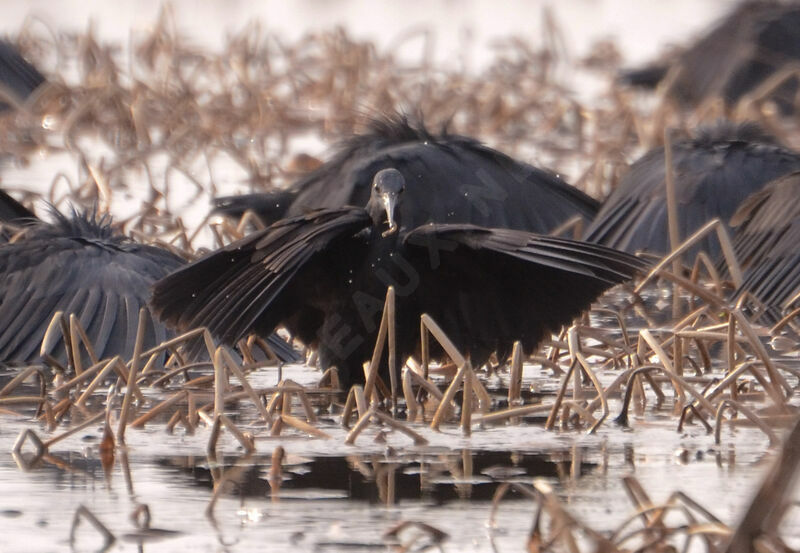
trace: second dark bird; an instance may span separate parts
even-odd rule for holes
[[[725,122],[709,127],[701,128],[694,139],[676,139],[671,142],[673,170],[680,240],[684,240],[710,220],[718,217],[726,224],[743,200],[772,180],[800,169],[800,155],[776,143],[775,139],[753,124],[736,125]],[[656,147],[635,162],[605,202],[584,236],[586,240],[633,253],[639,251],[662,255],[671,251],[668,228],[666,181],[666,157],[664,147]],[[707,236],[689,251],[690,256],[704,249],[714,260],[721,254],[718,239]]]
[[[432,134],[420,123],[410,123],[406,117],[397,115],[372,121],[367,132],[349,138],[340,145],[338,153],[329,161],[299,180],[286,190],[216,199],[215,212],[239,217],[248,209],[253,210],[268,224],[287,217],[299,216],[319,208],[336,208],[346,205],[364,206],[369,200],[374,176],[380,169],[393,168],[404,176],[408,199],[397,207],[399,215],[409,228],[432,221],[439,223],[471,223],[486,227],[510,228],[546,234],[571,218],[578,216],[587,222],[593,220],[598,208],[598,202],[549,172],[518,161],[469,137],[443,132]]]
[[[516,339],[530,352],[546,334],[577,317],[603,290],[631,278],[642,265],[635,257],[600,246],[510,229],[480,227],[470,224],[419,224],[420,215],[409,211],[420,202],[402,174],[392,167],[375,172],[366,206],[325,209],[281,221],[207,256],[156,283],[151,304],[163,321],[182,329],[202,325],[230,344],[252,332],[268,333],[281,322],[306,344],[317,346],[322,367],[337,366],[345,384],[364,380],[362,365],[371,356],[387,286],[396,286],[398,363],[402,364],[418,347],[420,314],[429,313],[464,353],[478,366],[494,351],[505,357]],[[448,202],[451,197],[433,197],[432,202]]]
[[[185,261],[164,248],[136,243],[113,229],[108,216],[99,217],[93,212],[73,212],[69,216],[52,209],[53,223],[45,222],[4,192],[0,190],[0,364],[41,362],[40,351],[46,331],[57,310],[78,318],[99,360],[117,355],[127,360],[132,356],[136,339],[140,307],[146,307],[152,283],[184,265]],[[143,347],[148,350],[174,335],[146,309]],[[273,334],[266,339],[281,360],[298,360],[291,346]],[[68,357],[65,351],[63,337],[49,342],[43,353],[66,365]],[[11,226],[18,230],[10,243]]]

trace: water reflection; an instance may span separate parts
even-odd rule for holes
[[[293,459],[289,457],[282,467],[280,485],[271,485],[275,471],[271,457],[261,455],[250,458],[236,478],[226,477],[227,472],[242,465],[241,457],[227,456],[216,459],[191,456],[164,457],[155,461],[157,465],[187,477],[190,483],[213,490],[215,484],[225,477],[228,488],[224,493],[241,497],[274,497],[288,499],[345,499],[390,505],[405,501],[418,501],[438,505],[457,500],[491,501],[499,483],[512,481],[529,482],[534,478],[544,478],[567,483],[597,470],[598,463],[582,460],[587,448],[575,447],[570,449],[539,454],[502,451],[462,451],[419,456],[354,455]]]

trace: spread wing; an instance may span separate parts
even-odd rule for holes
[[[246,211],[250,210],[257,214],[265,224],[271,224],[284,218],[287,210],[295,198],[297,192],[286,190],[276,190],[271,192],[219,197],[213,199],[213,213],[238,218],[242,217]]]
[[[734,231],[734,249],[745,273],[741,291],[748,291],[757,297],[776,314],[800,289],[800,215],[800,206],[797,201],[800,190],[800,173],[793,173],[772,183],[749,197],[739,208],[731,221]]]
[[[518,338],[529,351],[550,331],[554,331],[580,314],[604,291],[616,284],[628,280],[643,267],[643,263],[631,255],[593,244],[504,229],[487,229],[466,225],[425,225],[409,233],[404,240],[405,253],[421,277],[416,295],[420,312],[427,312],[436,319],[456,344],[469,350],[476,347],[491,351],[508,349]]]
[[[715,144],[679,143],[674,146],[673,152],[680,235],[684,240],[709,220],[716,218],[728,221],[742,201],[769,181],[800,168],[800,156],[777,146],[766,144],[755,144],[737,140]],[[587,230],[585,239],[629,252],[644,251],[663,254],[670,252],[666,195],[664,151],[660,148],[647,154],[633,165],[620,184],[606,201],[592,224]],[[715,259],[720,253],[717,239],[707,238],[691,251],[696,252],[703,248]]]
[[[37,359],[43,336],[55,312],[60,310],[78,317],[98,355],[104,357],[116,354],[131,356],[135,342],[139,309],[146,305],[151,283],[183,264],[182,260],[161,249],[135,244],[106,242],[92,239],[48,236],[31,238],[0,246],[0,361],[28,362]],[[149,316],[145,340],[148,347],[164,341],[166,334],[165,327]],[[59,341],[49,350],[55,357],[63,359],[63,346]]]
[[[267,333],[279,323],[295,314],[316,297],[318,291],[332,281],[330,274],[337,274],[332,267],[357,237],[357,233],[371,224],[369,215],[361,208],[343,208],[320,211],[304,216],[284,220],[204,257],[154,284],[151,305],[160,318],[169,324],[183,330],[203,326],[228,343],[234,343],[252,331]]]

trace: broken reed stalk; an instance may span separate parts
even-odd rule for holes
[[[745,406],[740,402],[729,399],[723,399],[720,403],[715,416],[715,427],[714,438],[717,445],[721,444],[721,434],[723,415],[726,409],[736,412],[742,413],[769,438],[770,446],[773,447],[779,444],[780,442],[777,436],[768,425],[761,420],[752,410]]]
[[[766,350],[756,334],[754,330],[743,314],[737,309],[731,311],[731,316],[735,317],[739,327],[743,334],[750,340],[750,344],[765,367],[773,386],[767,389],[776,405],[780,410],[785,410],[786,408],[784,395],[780,392],[781,387],[791,393],[791,389],[788,384],[778,372],[771,360]]]
[[[110,372],[116,367],[122,366],[122,362],[120,356],[115,356],[103,365],[102,369],[98,372],[96,376],[90,383],[76,401],[76,405],[82,406],[93,393],[96,389],[105,379]],[[93,374],[94,370],[94,366],[86,370],[81,377]],[[99,366],[102,362],[98,364]]]
[[[573,360],[577,360],[584,373],[588,376],[598,394],[597,399],[599,399],[602,410],[602,416],[590,426],[588,433],[593,434],[609,415],[609,409],[608,404],[604,390],[593,370],[581,351],[581,346],[576,326],[571,326],[568,331],[568,342],[570,355]],[[576,387],[581,385],[581,381],[579,377],[575,379]],[[588,404],[587,411],[592,412],[592,404]],[[576,374],[580,375],[580,371],[575,371]],[[577,396],[575,401],[578,401]]]
[[[165,400],[156,405],[147,412],[130,423],[135,428],[142,428],[148,422],[173,405],[187,398],[188,392],[189,391],[183,390],[174,394]],[[180,412],[177,410],[176,414]]]
[[[90,358],[92,365],[96,365],[99,361],[91,341],[88,337],[85,330],[77,317],[71,313],[69,320],[70,336],[73,349],[73,357],[76,363],[76,374],[80,374],[77,367],[82,365],[79,346],[82,344]]]
[[[394,287],[388,287],[377,338],[371,359],[368,367],[366,380],[364,388],[366,397],[372,402],[374,397],[378,397],[375,393],[376,382],[379,377],[379,368],[380,360],[386,345],[387,337],[394,336],[394,331],[389,332],[389,327],[394,325]],[[396,405],[396,382],[395,367],[391,365],[391,361],[396,358],[396,353],[392,354],[392,348],[396,347],[392,340],[393,338],[389,340],[389,349],[391,390],[393,405]]]
[[[345,440],[345,444],[350,445],[354,445],[355,441],[362,431],[365,429],[374,421],[380,422],[397,430],[409,436],[414,442],[414,444],[420,446],[425,445],[429,442],[420,434],[408,427],[408,425],[396,420],[382,412],[373,404],[364,415],[362,415],[350,431]]]
[[[281,424],[285,424],[311,436],[324,439],[331,439],[330,435],[307,422],[299,419],[287,413],[281,413],[280,418]]]
[[[408,421],[413,422],[417,421],[422,411],[422,406],[417,401],[414,393],[412,381],[412,375],[413,371],[409,369],[403,373],[402,382],[402,386],[403,394],[406,405],[406,416]]]
[[[441,328],[432,317],[427,314],[423,314],[420,319],[421,323],[421,332],[426,340],[429,334],[433,335],[456,366],[460,367],[464,365],[466,359]],[[423,355],[423,366],[425,369],[425,376],[427,379],[427,368],[429,359]]]
[[[664,268],[713,230],[716,231],[731,277],[736,287],[740,287],[743,280],[743,274],[733,248],[732,241],[726,229],[719,219],[714,219],[704,225],[682,243],[678,248],[673,250],[669,255],[661,259],[635,287],[634,292],[638,295],[650,281],[659,276],[666,276]],[[671,277],[678,277],[681,271],[674,273]]]
[[[96,423],[98,421],[104,418],[105,414],[104,412],[98,412],[82,423],[48,440],[41,442],[46,449],[51,447],[52,445],[77,433]]]
[[[459,369],[456,375],[447,388],[430,424],[430,428],[438,431],[441,424],[449,413],[450,405],[467,373],[472,371],[467,360]]]
[[[545,429],[549,431],[553,429],[566,392],[569,380],[572,376],[578,361],[574,359],[570,364],[568,371],[561,377],[561,382],[559,386],[557,394],[545,424]]]
[[[41,374],[41,369],[37,366],[29,366],[23,370],[6,384],[0,391],[0,397],[8,395],[33,374]]]
[[[678,401],[682,404],[686,402],[685,394],[680,383],[682,380],[677,374],[668,355],[658,342],[652,335],[648,329],[642,329],[640,332],[640,337],[650,348],[654,354],[658,356],[659,361],[663,366],[667,374],[672,380],[673,387],[678,397]],[[643,359],[645,359],[644,350],[640,341],[640,345],[637,349],[637,354]]]
[[[522,346],[520,342],[516,341],[513,346],[509,379],[508,396],[509,407],[521,402],[522,372],[523,365],[522,360]]]
[[[138,324],[133,356],[130,365],[130,370],[127,376],[126,387],[126,392],[120,412],[120,418],[117,433],[117,439],[120,444],[125,444],[125,432],[131,407],[131,402],[133,395],[133,391],[136,387],[136,376],[144,340],[144,335],[146,327],[146,317],[147,309],[144,307],[139,309],[138,318]]]
[[[246,393],[253,403],[262,418],[267,425],[271,424],[272,420],[270,415],[266,408],[247,380],[245,376],[228,351],[224,346],[220,346],[218,351],[221,353],[223,361],[229,370],[234,373]],[[301,397],[305,398],[305,394]]]
[[[471,432],[473,395],[473,387],[474,373],[470,362],[468,359],[465,365],[466,371],[463,379],[462,402],[462,408],[460,424],[462,428],[462,431],[465,436],[470,436]]]

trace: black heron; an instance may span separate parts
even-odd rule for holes
[[[44,222],[4,192],[0,192],[0,222],[10,222],[21,229],[11,242],[0,241],[0,363],[26,363],[40,361],[40,348],[46,329],[57,311],[75,315],[85,330],[98,358],[119,355],[126,359],[133,354],[140,307],[146,307],[152,283],[184,265],[185,261],[166,249],[134,242],[113,230],[108,216],[98,217],[94,212],[72,213],[68,217],[52,208],[53,223]],[[156,345],[174,335],[146,309],[145,349]],[[281,360],[297,360],[296,352],[278,336],[270,336],[269,344]],[[62,337],[51,343],[45,353],[63,363],[66,359]]]
[[[680,238],[684,240],[711,219],[719,218],[726,223],[744,199],[773,179],[800,169],[800,155],[780,145],[753,124],[736,125],[724,123],[699,130],[697,138],[674,140],[671,144]],[[665,148],[659,147],[650,151],[634,163],[605,202],[584,235],[584,239],[629,252],[643,251],[660,255],[670,251],[666,189]],[[690,255],[703,249],[715,259],[721,254],[717,239],[706,238],[690,251]]]
[[[800,293],[800,199],[800,172],[795,172],[772,182],[743,202],[731,220],[734,233],[734,249],[744,271],[744,280],[739,293],[749,292],[765,305],[767,313],[771,319],[778,319],[787,306],[795,303]]]
[[[800,5],[792,2],[778,2],[766,0],[744,1],[698,40],[673,58],[638,69],[623,72],[619,80],[623,83],[652,89],[663,81],[667,94],[686,106],[696,106],[709,99],[721,98],[729,108],[747,96],[755,94],[761,85],[786,70],[785,78],[763,93],[785,112],[795,111],[799,77],[791,73],[800,59]]]
[[[383,168],[394,168],[404,177],[408,194],[415,198],[413,205],[401,204],[399,208],[405,224],[411,227],[432,221],[438,223],[470,223],[485,227],[510,228],[546,234],[571,218],[579,216],[587,223],[593,219],[598,209],[597,201],[548,172],[518,161],[471,138],[447,133],[432,134],[421,123],[411,124],[405,116],[396,115],[373,120],[367,132],[345,140],[333,158],[295,183],[288,189],[270,193],[217,198],[214,212],[239,217],[248,209],[253,210],[268,224],[284,218],[305,214],[314,209],[365,205],[370,198],[373,176]]]
[[[417,349],[421,314],[427,313],[437,321],[459,349],[470,355],[473,363],[482,364],[493,351],[504,357],[517,339],[530,352],[546,334],[577,317],[602,291],[631,278],[643,264],[631,255],[597,245],[510,229],[482,227],[470,224],[417,224],[418,217],[404,218],[420,203],[400,172],[389,167],[375,173],[367,206],[324,209],[278,222],[193,263],[156,283],[150,305],[163,321],[180,329],[203,325],[226,342],[234,343],[249,332],[268,333],[281,322],[305,343],[317,345],[322,368],[336,365],[345,384],[363,380],[362,363],[370,358],[388,285],[396,286],[396,328],[398,360],[401,364]]]

